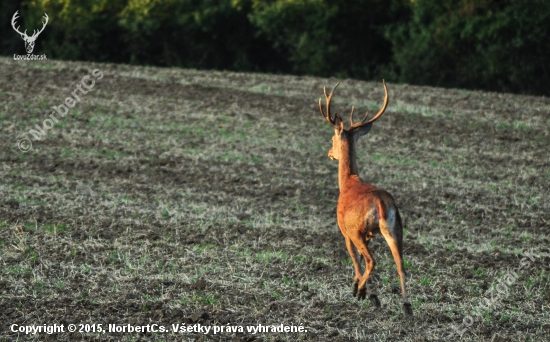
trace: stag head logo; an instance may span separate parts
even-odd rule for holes
[[[16,21],[18,18],[18,11],[16,11],[12,18],[12,19],[11,23],[13,28],[16,32],[20,34],[25,43],[25,47],[28,54],[31,54],[34,48],[35,44],[35,42],[39,34],[43,31],[47,24],[49,19],[46,13],[44,13],[44,19],[42,28],[38,31],[34,30],[32,36],[29,37],[26,33],[26,29],[25,32],[23,32],[19,31],[19,26],[16,27]]]

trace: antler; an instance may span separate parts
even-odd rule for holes
[[[17,28],[15,27],[16,23],[16,21],[18,18],[18,11],[16,11],[13,16],[12,19],[11,23],[14,30],[21,35],[23,35],[27,36],[26,33],[26,29],[25,31],[23,34],[20,30],[19,32],[19,25]]]
[[[387,87],[385,82],[383,79],[383,84],[385,92],[385,97],[384,102],[382,107],[376,115],[367,122],[365,122],[368,116],[368,111],[365,116],[361,121],[354,124],[353,121],[353,110],[354,108],[352,106],[352,111],[350,117],[350,126],[347,131],[353,130],[357,128],[368,124],[373,122],[379,118],[385,111],[386,110],[389,99],[389,97]]]
[[[49,20],[49,18],[47,14],[45,12],[43,17],[45,20],[45,22],[43,22],[43,26],[37,33],[35,29],[33,32],[33,35],[30,37],[26,34],[26,29],[24,33],[18,30],[20,26],[16,27],[18,28],[15,27],[16,23],[16,21],[19,17],[18,16],[18,11],[16,11],[12,18],[12,22],[11,23],[14,30],[18,33],[23,36],[23,35],[27,37],[27,38],[34,38],[38,36],[45,28]]]
[[[322,115],[325,119],[327,121],[332,125],[335,126],[335,120],[333,120],[330,111],[330,104],[335,90],[340,83],[339,81],[334,87],[330,94],[327,97],[326,87],[323,88],[324,94],[326,101],[326,110],[327,114],[325,116],[325,112],[323,111],[322,104],[322,100],[320,97],[319,102],[319,108]],[[335,118],[340,115],[336,114]]]
[[[48,22],[49,18],[47,14],[45,12],[43,17],[45,20],[45,22],[43,22],[43,26],[39,31],[35,33],[36,30],[33,31],[33,36],[31,37],[37,37],[45,28]]]

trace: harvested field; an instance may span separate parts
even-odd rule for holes
[[[378,309],[352,297],[353,269],[334,215],[338,195],[337,163],[327,157],[333,131],[318,113],[317,102],[324,86],[333,87],[337,79],[203,71],[55,61],[35,62],[0,59],[0,340],[201,341],[207,340],[262,341],[317,340],[348,341],[549,341],[550,332],[550,236],[550,102],[549,98],[389,84],[390,105],[369,134],[357,142],[360,177],[393,194],[405,223],[404,251],[408,293],[415,313],[411,318],[403,314],[395,264],[382,236],[370,242],[377,263],[369,282],[383,305]],[[333,111],[347,114],[353,104],[357,113],[379,109],[383,99],[383,84],[343,79],[333,102]],[[163,325],[169,330],[163,333],[84,332],[28,335],[11,331],[12,326],[71,324]],[[96,84],[62,117],[49,129],[42,127],[55,107],[63,104],[87,74]],[[243,327],[246,332],[173,333],[172,324]],[[245,326],[302,324],[307,333],[247,332]],[[47,135],[37,142],[28,132],[38,124]],[[23,154],[16,143],[26,137],[32,142],[32,149]],[[103,79],[92,77],[95,68],[102,72]]]

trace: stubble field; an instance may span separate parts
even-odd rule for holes
[[[318,340],[405,341],[550,341],[550,239],[550,100],[546,98],[390,84],[390,107],[358,145],[357,163],[362,178],[394,195],[405,225],[404,251],[408,293],[415,314],[410,318],[403,313],[395,264],[382,236],[370,242],[377,263],[369,283],[383,305],[380,309],[352,298],[352,265],[336,223],[337,163],[327,157],[333,131],[320,115],[316,104],[324,86],[333,87],[337,79],[154,68],[120,65],[49,61],[33,62],[0,58],[0,340],[202,341],[207,340],[264,341]],[[377,110],[383,101],[383,83],[343,80],[333,100],[333,109],[346,117],[352,104],[358,113]],[[10,331],[14,326],[69,324],[165,325],[167,333],[71,333],[27,335]],[[43,122],[74,90],[79,81],[97,68],[104,74],[65,117],[60,117],[44,139],[37,141],[27,131]],[[172,333],[172,324],[243,327],[245,333]],[[271,325],[305,326],[305,333],[246,333],[246,326]],[[32,149],[23,154],[16,144],[23,137],[32,140]]]

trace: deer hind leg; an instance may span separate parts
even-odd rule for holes
[[[371,292],[367,284],[367,281],[375,265],[375,261],[370,252],[368,248],[368,241],[363,240],[361,237],[357,237],[354,243],[365,261],[365,271],[359,282],[358,289],[359,289],[357,297],[359,301],[360,300],[365,299],[367,294],[368,294],[371,301],[376,307],[380,307],[380,303],[377,296]]]
[[[360,263],[358,260],[357,250],[351,241],[351,239],[347,236],[345,236],[346,247],[351,258],[353,263],[355,273],[353,289],[353,296],[355,297],[357,293],[358,289],[358,285],[362,274]]]
[[[412,308],[407,298],[405,286],[405,274],[402,255],[402,229],[400,221],[396,226],[395,220],[395,216],[392,217],[391,211],[387,220],[380,219],[380,230],[386,241],[390,249],[396,264],[397,270],[400,280],[405,313],[412,316]]]

